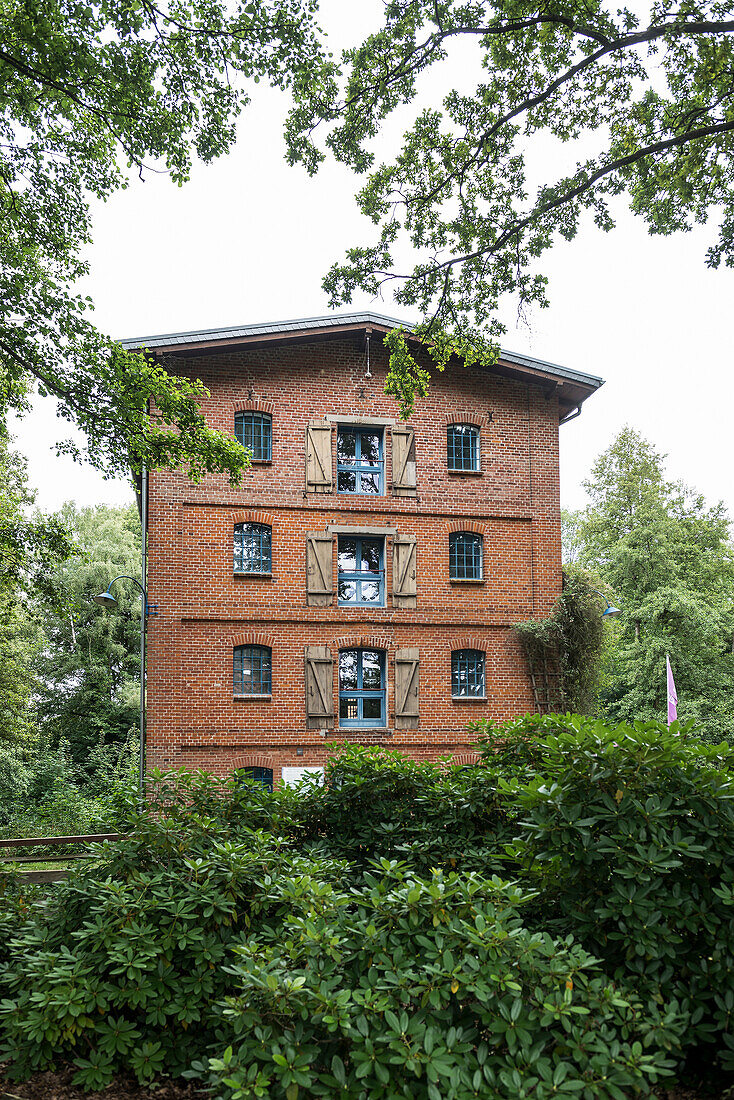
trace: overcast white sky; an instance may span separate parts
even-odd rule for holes
[[[284,100],[262,87],[240,121],[238,143],[231,155],[208,167],[196,166],[191,183],[181,189],[154,175],[95,208],[91,274],[84,289],[96,301],[96,324],[114,336],[123,337],[314,315],[330,311],[319,283],[332,262],[341,258],[346,247],[369,240],[370,226],[359,217],[354,201],[355,177],[334,165],[326,165],[314,179],[284,164],[281,128]],[[563,505],[575,508],[584,504],[582,484],[596,456],[628,422],[668,455],[668,472],[700,490],[712,503],[722,498],[734,515],[734,482],[731,475],[732,408],[734,396],[731,335],[734,271],[708,272],[703,261],[714,227],[670,238],[649,237],[641,220],[623,211],[616,232],[606,235],[591,226],[572,244],[560,243],[545,259],[552,308],[533,314],[530,329],[510,327],[504,346],[606,378],[606,385],[585,404],[581,417],[561,429]],[[53,510],[68,498],[83,504],[129,501],[131,494],[125,483],[105,482],[94,471],[54,456],[49,443],[69,434],[47,401],[14,430],[20,447],[28,457],[39,506]],[[338,25],[341,37],[351,33],[357,12],[364,26],[375,4],[341,5],[331,0],[323,6],[322,25]],[[349,308],[369,308],[399,316],[405,314],[388,299],[375,301],[360,295]]]

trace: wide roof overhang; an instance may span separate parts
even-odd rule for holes
[[[124,339],[119,342],[128,351],[147,351],[158,356],[168,354],[188,358],[208,356],[242,347],[258,348],[279,344],[311,342],[364,334],[368,330],[380,336],[396,328],[405,329],[409,339],[419,339],[411,336],[411,326],[400,320],[368,311],[230,327]],[[543,360],[502,349],[497,362],[484,368],[495,375],[540,385],[549,397],[555,392],[559,401],[559,418],[561,422],[572,415],[590,395],[603,385],[603,379]]]

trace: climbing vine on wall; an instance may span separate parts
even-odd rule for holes
[[[582,570],[564,570],[563,590],[549,617],[516,624],[513,629],[522,643],[531,668],[554,666],[557,699],[553,701],[559,710],[590,714],[595,708],[600,665],[605,639],[605,628],[599,594],[594,590],[587,575]]]

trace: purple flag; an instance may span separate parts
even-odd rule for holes
[[[666,654],[667,682],[667,703],[668,725],[677,720],[677,705],[678,701],[677,692],[671,667],[669,658]]]

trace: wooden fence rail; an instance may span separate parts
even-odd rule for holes
[[[7,855],[0,851],[0,874],[4,870],[3,865],[14,865],[32,863],[65,863],[91,857],[84,849],[98,842],[120,840],[123,834],[115,833],[101,833],[84,835],[25,838],[0,839],[0,850],[76,846],[77,850],[63,854]],[[52,882],[66,878],[69,872],[68,868],[56,869],[31,869],[19,871],[20,876],[28,883]]]

